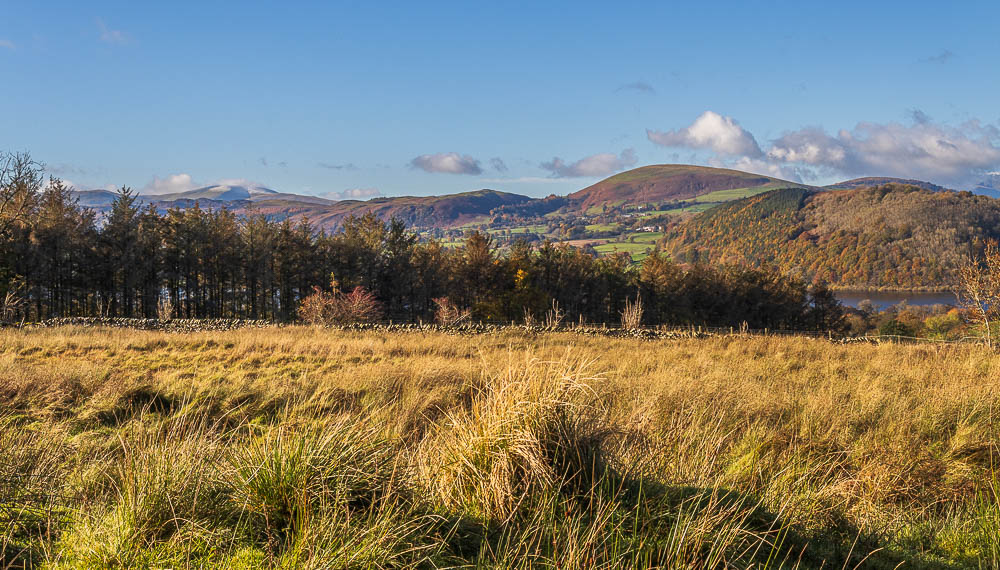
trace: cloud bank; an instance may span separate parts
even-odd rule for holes
[[[410,163],[411,167],[420,169],[430,173],[442,173],[476,175],[482,174],[483,171],[478,160],[468,155],[461,155],[455,152],[448,153],[426,154],[413,158]]]
[[[540,167],[551,172],[554,177],[588,177],[605,176],[633,166],[637,161],[634,150],[630,148],[623,151],[620,156],[610,153],[596,154],[583,158],[572,163],[568,163],[561,158],[555,156],[551,161],[542,163]]]
[[[201,187],[195,183],[190,175],[186,173],[180,173],[169,175],[165,178],[160,178],[156,177],[139,190],[140,194],[156,195],[183,192]]]
[[[957,127],[952,127],[925,122],[908,126],[897,123],[883,124],[864,122],[849,130],[841,130],[834,137],[815,127],[787,133],[775,141],[768,153],[768,158],[783,162],[793,162],[826,168],[849,175],[862,176],[880,173],[891,176],[923,178],[966,184],[981,171],[1000,165],[1000,133],[997,128],[970,122]]]
[[[832,134],[819,127],[806,127],[784,133],[763,150],[751,133],[741,127],[734,119],[707,110],[688,127],[665,132],[648,131],[649,140],[663,146],[710,150],[716,153],[712,160],[721,165],[795,179],[814,179],[824,176],[858,177],[863,176],[886,176],[924,179],[958,188],[971,187],[988,170],[995,170],[1000,164],[1000,128],[977,121],[969,121],[957,126],[937,123],[918,109],[910,113],[913,124],[864,122]]]

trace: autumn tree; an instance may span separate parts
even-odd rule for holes
[[[1000,311],[1000,248],[996,241],[991,240],[986,244],[981,257],[970,257],[959,269],[959,282],[954,291],[959,302],[970,319],[982,327],[986,344],[992,349],[994,344],[992,336],[993,323]]]
[[[0,298],[4,302],[3,313],[11,313],[15,306],[19,312],[27,303],[27,299],[22,296],[27,277],[25,264],[30,258],[30,252],[27,248],[30,231],[30,219],[36,206],[43,183],[42,165],[31,158],[28,153],[18,153],[0,152]]]
[[[9,238],[15,225],[26,223],[28,218],[37,202],[43,185],[43,166],[31,158],[28,153],[18,153],[0,152],[0,239]]]

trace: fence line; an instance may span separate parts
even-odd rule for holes
[[[670,326],[664,325],[625,328],[605,323],[595,324],[578,323],[553,326],[493,323],[468,321],[450,326],[419,322],[418,323],[385,321],[378,323],[359,323],[326,327],[330,329],[352,331],[412,332],[441,332],[459,334],[482,334],[515,331],[535,333],[569,332],[583,335],[659,340],[717,337],[778,336],[823,339],[839,343],[865,343],[878,344],[887,343],[962,344],[983,343],[983,338],[968,336],[957,339],[937,339],[897,335],[872,335],[837,337],[828,332],[784,329],[751,329],[747,327]],[[168,320],[96,317],[67,317],[50,319],[35,323],[8,323],[2,326],[21,328],[46,328],[64,326],[107,327],[174,332],[202,332],[289,326],[288,323],[260,320],[232,319],[172,319]]]

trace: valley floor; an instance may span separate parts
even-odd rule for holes
[[[740,337],[655,341],[516,332],[466,337],[441,333],[346,332],[300,327],[190,333],[66,327],[0,332],[0,544],[4,566],[58,567],[549,568],[897,568],[1000,568],[1000,483],[993,465],[1000,453],[1000,357],[978,346],[844,345],[806,338]]]

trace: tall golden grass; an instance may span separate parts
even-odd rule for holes
[[[997,477],[1000,357],[977,346],[840,345],[819,339],[734,336],[674,341],[645,341],[517,332],[470,336],[429,333],[348,332],[302,327],[185,334],[70,327],[0,332],[0,543],[6,567],[595,568],[897,568],[1000,568],[1000,508]]]

